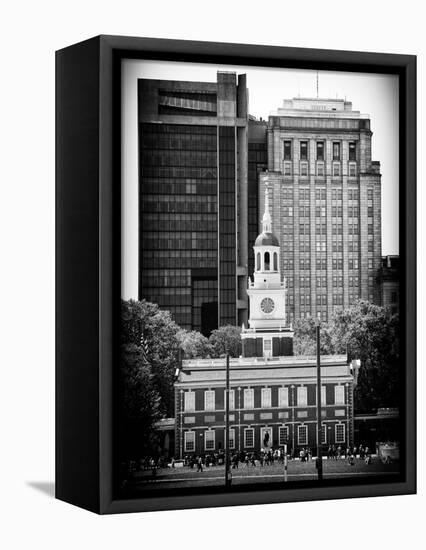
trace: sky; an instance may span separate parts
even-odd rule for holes
[[[310,70],[252,67],[127,59],[122,62],[122,257],[122,298],[137,298],[138,286],[138,161],[137,138],[137,78],[216,82],[217,70],[233,71],[247,74],[247,86],[249,90],[249,114],[266,119],[283,105],[283,99],[298,97],[317,97],[317,71]],[[331,71],[319,71],[318,76],[319,97],[345,99],[352,102],[354,110],[370,116],[372,135],[372,159],[381,162],[382,184],[382,255],[399,254],[399,197],[398,193],[399,181],[399,134],[398,107],[399,95],[398,76],[388,75]]]

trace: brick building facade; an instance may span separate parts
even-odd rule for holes
[[[303,358],[288,356],[271,359],[257,358],[231,359],[230,364],[230,450],[247,451],[258,451],[266,447],[278,448],[287,443],[289,451],[307,447],[316,448],[316,367],[315,358]],[[175,388],[176,409],[175,414],[175,457],[192,454],[196,455],[218,452],[225,449],[225,359],[217,360],[196,360],[184,361]],[[322,443],[325,449],[332,444],[345,446],[353,444],[353,393],[354,385],[351,367],[346,361],[346,356],[323,356],[321,360],[322,390]],[[265,436],[268,432],[269,445],[264,444]]]

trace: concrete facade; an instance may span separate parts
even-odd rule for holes
[[[399,256],[393,255],[389,255],[382,258],[382,264],[378,279],[381,287],[381,292],[382,306],[388,308],[393,315],[400,312],[400,286],[399,282],[400,276],[400,261]]]
[[[343,100],[297,99],[285,100],[283,108],[279,108],[276,115],[270,116],[267,130],[268,170],[259,175],[259,212],[263,212],[264,190],[266,182],[270,190],[269,197],[271,213],[274,221],[273,228],[281,243],[281,270],[288,283],[288,321],[309,316],[319,316],[326,322],[337,308],[344,308],[360,298],[381,304],[380,289],[376,281],[381,265],[381,185],[380,164],[371,159],[371,144],[372,134],[369,117],[352,110],[352,103]]]

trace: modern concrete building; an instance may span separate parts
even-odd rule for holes
[[[380,288],[376,281],[381,265],[381,179],[379,162],[373,161],[371,155],[372,133],[368,116],[353,110],[350,102],[338,99],[313,99],[295,98],[284,102],[275,115],[269,117],[267,133],[268,170],[259,175],[259,211],[263,211],[265,182],[270,186],[269,199],[274,221],[273,229],[281,242],[281,269],[288,283],[288,321],[309,316],[320,316],[323,321],[328,320],[336,308],[343,308],[360,298],[381,304]]]
[[[292,352],[293,331],[286,323],[286,284],[281,275],[279,254],[285,254],[272,230],[272,221],[269,209],[268,191],[266,191],[265,209],[262,220],[262,233],[256,238],[254,246],[255,268],[253,280],[249,280],[250,318],[248,327],[242,330],[244,356],[230,360],[229,435],[229,450],[259,453],[287,445],[289,452],[306,448],[317,449],[317,406],[316,402],[317,370],[315,357],[293,357]],[[226,359],[184,360],[175,384],[175,456],[215,454],[225,450],[225,409]],[[322,356],[321,361],[321,407],[322,437],[321,444],[325,447],[331,444],[345,446],[353,444],[353,391],[355,378],[346,356]]]
[[[391,313],[394,314],[399,313],[399,289],[400,285],[399,281],[400,277],[400,260],[398,255],[387,255],[382,258],[382,263],[378,279],[381,289],[381,305],[390,309]]]
[[[240,325],[247,320],[247,306],[246,291],[248,242],[247,237],[247,138],[248,127],[246,75],[219,71],[215,83],[142,79],[138,81],[140,225],[139,254],[139,297],[158,303],[161,308],[171,311],[174,319],[182,328],[199,330],[206,335],[219,326],[227,324]]]

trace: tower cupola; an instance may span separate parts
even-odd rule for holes
[[[254,246],[255,263],[254,280],[249,279],[248,290],[250,315],[249,320],[249,327],[242,330],[243,352],[244,357],[257,356],[270,357],[282,355],[292,355],[293,345],[293,332],[286,324],[286,282],[281,279],[280,264],[280,248],[278,239],[272,231],[272,219],[270,211],[268,182],[265,180],[265,207],[262,219],[262,232],[256,239]]]
[[[272,220],[269,208],[269,192],[268,185],[266,182],[265,189],[265,208],[262,220],[262,233],[258,235],[254,244],[255,264],[254,281],[255,283],[281,284],[280,269],[280,248],[278,239],[272,231]]]

